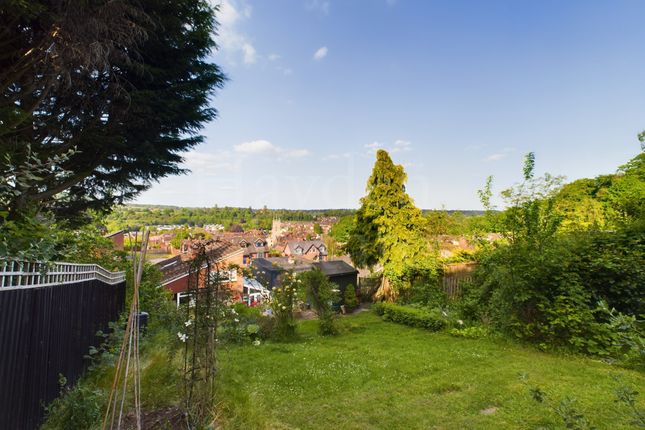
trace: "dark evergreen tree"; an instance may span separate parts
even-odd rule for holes
[[[203,141],[199,131],[203,124],[216,116],[216,110],[209,106],[209,99],[226,79],[218,66],[205,60],[214,47],[215,12],[207,0],[101,0],[85,2],[59,0],[23,2],[9,0],[0,10],[0,150],[3,187],[2,205],[7,207],[9,219],[15,219],[30,208],[50,210],[61,218],[68,219],[89,208],[104,210],[133,197],[164,176],[182,173],[180,154]],[[16,180],[16,172],[27,163],[51,163],[57,164],[52,172]]]

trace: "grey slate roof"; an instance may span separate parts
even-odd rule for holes
[[[333,276],[349,274],[357,274],[358,270],[344,261],[340,260],[332,260],[334,261],[317,262],[313,263],[314,266],[319,268],[325,275],[329,276]]]
[[[321,240],[302,240],[298,241],[290,241],[286,244],[293,253],[298,246],[303,249],[303,253],[305,253],[313,246],[318,249],[326,244]],[[326,246],[325,251],[320,253],[323,255],[327,255]]]

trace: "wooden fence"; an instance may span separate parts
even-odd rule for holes
[[[473,278],[473,273],[477,263],[473,262],[458,263],[448,264],[443,267],[443,272],[441,280],[443,289],[450,300],[458,299],[461,295],[462,289],[462,285],[466,282],[471,282]],[[380,286],[381,278],[377,276],[371,277],[359,277],[359,289],[362,300],[369,301]]]
[[[460,297],[463,283],[472,281],[473,272],[477,264],[472,262],[468,262],[466,263],[457,263],[444,266],[442,283],[443,288],[449,299],[453,300]]]
[[[68,386],[74,384],[88,364],[84,357],[92,345],[98,346],[100,339],[95,334],[100,330],[107,331],[109,322],[116,320],[124,307],[125,291],[125,272],[110,272],[96,265],[80,265],[65,263],[56,263],[52,265],[12,261],[0,261],[0,429],[34,429],[38,427],[43,417],[45,405],[59,395],[59,375],[66,377]]]

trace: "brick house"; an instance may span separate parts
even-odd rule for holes
[[[285,256],[290,256],[301,257],[311,261],[326,261],[328,255],[326,246],[322,240],[306,240],[302,241],[292,241],[288,242],[283,251]]]
[[[243,258],[244,250],[237,245],[227,241],[208,241],[206,244],[206,251],[211,263],[211,270],[219,269],[221,276],[226,280],[222,281],[231,289],[235,300],[240,300],[243,290],[243,277],[238,274],[238,269],[243,263]],[[190,267],[199,247],[194,244],[190,250],[194,253],[187,255],[179,255],[159,262],[155,265],[162,271],[162,278],[161,285],[171,291],[178,304],[187,296],[187,292],[189,288],[189,275]],[[205,273],[207,268],[205,265],[201,270]]]
[[[242,260],[242,265],[247,266],[254,260],[257,258],[263,258],[268,256],[270,248],[269,248],[267,240],[261,232],[249,232],[251,233],[233,235],[227,234],[218,235],[216,238],[220,240],[225,240],[237,245],[244,250],[244,256]]]
[[[120,230],[118,231],[104,236],[107,238],[111,240],[115,249],[118,250],[124,250],[124,240],[126,231],[124,230]]]

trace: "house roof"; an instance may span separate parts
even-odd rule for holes
[[[107,234],[103,237],[108,238],[110,238],[115,236],[119,234],[123,234],[126,233],[126,230],[123,229],[109,234]]]
[[[181,256],[177,256],[155,263],[162,273],[162,286],[177,279],[188,275],[192,260],[182,261]],[[227,241],[209,241],[206,248],[206,253],[210,261],[214,263],[237,253],[240,253],[244,250],[237,245]]]
[[[302,248],[304,254],[312,247],[318,249],[322,246],[326,246],[322,240],[296,240],[294,241],[289,241],[287,244],[290,250],[294,250],[298,247]],[[326,254],[326,251],[323,251],[322,254]]]
[[[221,235],[215,236],[220,240],[226,240],[231,242],[236,245],[240,246],[244,248],[244,255],[248,256],[249,255],[255,253],[269,252],[269,248],[267,245],[267,239],[261,236],[244,234],[246,235],[232,235]],[[257,247],[257,243],[262,243],[263,245]]]
[[[278,272],[286,270],[292,270],[295,272],[299,272],[311,270],[313,267],[311,261],[302,258],[280,257],[270,257],[268,258],[258,258],[253,261],[252,265],[259,269],[269,271],[276,271]]]
[[[312,264],[321,270],[325,275],[329,276],[333,276],[351,274],[357,274],[358,270],[344,261],[340,260],[332,260],[334,261],[316,262]]]

